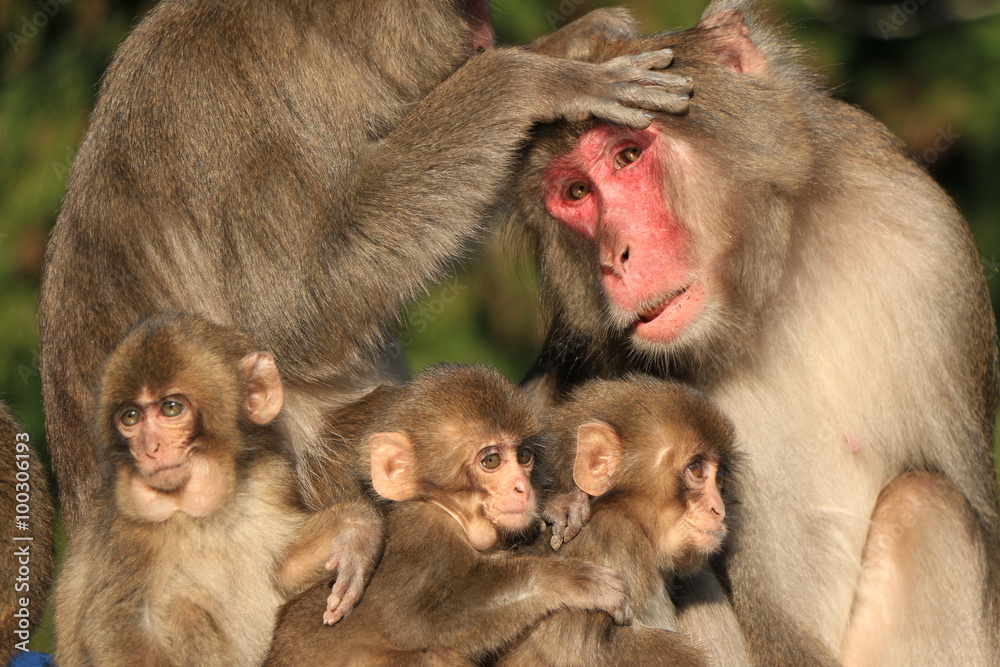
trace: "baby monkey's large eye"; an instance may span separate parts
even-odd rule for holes
[[[181,414],[184,410],[184,405],[176,401],[170,400],[166,400],[161,405],[160,411],[164,416],[172,418]]]
[[[486,469],[491,470],[496,469],[500,465],[501,459],[500,455],[497,453],[491,453],[482,458],[480,464]]]
[[[633,146],[625,149],[618,153],[615,159],[616,166],[620,168],[636,161],[641,154],[642,150],[638,146]]]
[[[700,460],[695,460],[688,465],[687,469],[692,475],[694,477],[699,480],[703,478],[705,473],[703,465]]]
[[[570,185],[567,191],[567,195],[570,199],[581,200],[589,194],[591,190],[590,186],[585,181],[578,181]]]
[[[531,449],[527,447],[523,447],[518,450],[517,455],[517,461],[520,465],[524,466],[528,464],[532,461],[533,457],[533,453]]]
[[[128,408],[121,413],[119,420],[125,426],[135,426],[141,419],[141,414],[136,408]]]

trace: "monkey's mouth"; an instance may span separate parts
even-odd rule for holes
[[[639,315],[638,323],[649,323],[658,318],[690,289],[691,285],[689,285],[670,293],[655,305]]]
[[[642,310],[634,326],[636,336],[646,341],[663,344],[671,342],[682,334],[697,318],[705,304],[705,291],[700,281],[694,281],[686,286],[669,293],[653,305]]]
[[[144,471],[142,476],[145,483],[151,488],[164,493],[172,493],[177,491],[183,487],[187,480],[190,474],[190,470],[189,461],[182,461],[182,462],[172,465],[155,469],[148,469]]]

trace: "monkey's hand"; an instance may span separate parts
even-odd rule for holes
[[[323,616],[323,624],[332,626],[350,612],[360,599],[374,570],[382,549],[382,533],[367,521],[347,521],[333,542],[325,566],[328,571],[337,570],[337,576],[327,600],[327,609]]]
[[[656,112],[683,114],[688,110],[692,81],[689,77],[656,71],[669,67],[673,60],[673,52],[667,49],[634,55],[623,55],[599,64],[582,63],[550,58],[546,65],[562,71],[537,80],[539,99],[547,99],[547,103],[539,106],[536,121],[547,122],[564,119],[570,122],[581,122],[592,118],[644,130],[649,126]],[[561,79],[562,85],[553,84]]]
[[[613,617],[617,625],[630,625],[632,621],[632,612],[629,600],[627,584],[614,570],[591,562],[568,559],[562,565],[573,568],[573,585],[563,588],[559,594],[563,596],[567,607],[604,611]]]
[[[571,541],[589,521],[591,516],[590,496],[578,489],[572,491],[554,495],[545,503],[542,509],[542,516],[552,527],[552,535],[550,543],[553,550],[558,550],[563,543]]]

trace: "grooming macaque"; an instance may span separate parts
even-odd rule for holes
[[[7,665],[16,652],[27,650],[29,635],[40,621],[53,566],[53,511],[45,471],[32,447],[29,434],[22,431],[5,404],[0,402],[0,528],[0,636],[0,665]]]
[[[590,524],[554,558],[575,558],[601,564],[621,573],[628,587],[629,601],[635,622],[632,626],[615,626],[605,614],[565,609],[545,619],[498,662],[503,666],[699,665],[711,663],[700,647],[674,631],[674,610],[664,583],[671,584],[676,575],[697,571],[720,546],[726,532],[726,511],[722,494],[723,477],[731,465],[734,434],[731,424],[698,392],[684,386],[649,378],[631,377],[619,382],[594,381],[575,390],[563,406],[556,409],[550,425],[561,450],[573,457],[560,469],[571,471],[574,483],[594,499]]]
[[[565,608],[604,610],[620,624],[630,620],[623,581],[608,568],[584,561],[513,553],[503,547],[520,534],[537,529],[535,490],[531,481],[539,439],[538,426],[525,396],[495,370],[441,365],[424,372],[373,413],[364,437],[368,444],[372,487],[389,503],[385,552],[359,606],[332,629],[315,622],[325,606],[324,591],[317,586],[282,609],[268,665],[395,665],[470,664],[486,659],[550,613]]]
[[[683,32],[595,44],[586,57],[595,62],[651,49],[672,48],[677,55],[671,70],[698,82],[687,116],[660,115],[644,130],[598,123],[554,127],[538,135],[526,163],[517,206],[536,244],[552,319],[547,341],[526,384],[541,403],[557,402],[585,379],[641,371],[688,380],[705,391],[734,422],[749,463],[737,483],[743,511],[726,560],[733,601],[756,661],[767,665],[847,664],[902,665],[962,663],[980,665],[1000,662],[1000,526],[992,449],[997,390],[994,322],[983,274],[968,228],[947,196],[882,125],[850,105],[834,100],[796,63],[794,47],[740,2],[718,2],[709,7],[698,26]]]
[[[536,122],[596,117],[638,128],[649,126],[651,111],[680,112],[686,108],[690,82],[656,70],[670,65],[670,52],[644,54],[597,65],[565,60],[517,48],[494,48],[487,0],[423,0],[419,2],[230,2],[163,0],[125,40],[106,73],[88,131],[80,147],[48,252],[40,306],[41,368],[50,443],[70,536],[99,484],[96,450],[84,430],[101,364],[117,340],[138,320],[163,310],[190,312],[249,333],[277,358],[285,383],[285,410],[300,483],[308,505],[319,510],[321,490],[311,484],[327,458],[321,435],[324,415],[381,382],[403,376],[391,334],[399,308],[416,295],[478,234],[509,180],[516,154]],[[604,12],[549,48],[556,55],[590,39],[604,22],[619,25],[614,13]]]
[[[297,493],[292,464],[278,433],[277,419],[283,405],[283,388],[273,356],[256,350],[247,335],[190,316],[169,315],[142,322],[115,348],[102,374],[93,424],[104,481],[80,531],[72,538],[56,596],[56,657],[60,665],[202,665],[243,667],[262,663],[269,646],[279,605],[316,582],[324,592],[324,608],[311,620],[321,626],[325,611],[338,607],[339,599],[327,600],[332,570],[342,567],[342,553],[356,554],[349,566],[363,569],[349,577],[362,583],[350,594],[358,596],[379,555],[381,519],[371,502],[346,502],[310,513]]]

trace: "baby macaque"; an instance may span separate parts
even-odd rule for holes
[[[374,491],[388,501],[387,540],[383,558],[361,601],[352,614],[332,628],[315,622],[326,601],[319,586],[288,604],[281,613],[268,666],[343,665],[470,665],[490,658],[552,612],[562,609],[593,610],[614,626],[631,621],[623,581],[606,566],[571,558],[560,559],[521,553],[505,547],[522,534],[538,528],[536,491],[531,482],[536,458],[541,452],[539,426],[523,393],[495,371],[476,367],[436,366],[403,387],[379,388],[378,400],[367,401],[370,423],[362,436],[369,449],[368,463]]]
[[[307,510],[297,492],[293,467],[278,430],[284,390],[272,355],[255,350],[248,335],[186,315],[163,315],[141,323],[123,339],[107,360],[100,384],[92,431],[104,477],[99,499],[70,545],[56,598],[56,657],[60,665],[184,666],[243,667],[262,663],[268,651],[278,609],[289,598],[316,583],[329,595],[329,579],[347,563],[367,577],[379,556],[381,519],[373,504],[364,500],[340,503],[315,513]]]
[[[582,610],[563,610],[546,618],[499,661],[501,666],[704,665],[710,662],[698,645],[674,631],[674,609],[665,588],[675,575],[689,573],[704,565],[709,556],[718,550],[726,534],[725,508],[721,492],[724,476],[733,459],[733,426],[702,393],[683,385],[641,376],[618,381],[593,381],[578,388],[564,405],[553,409],[550,423],[557,442],[556,472],[571,473],[576,486],[593,498],[590,523],[552,559],[573,558],[603,565],[621,573],[628,586],[630,604],[636,623],[627,627],[614,625],[606,615]],[[538,551],[550,550],[544,539]]]

